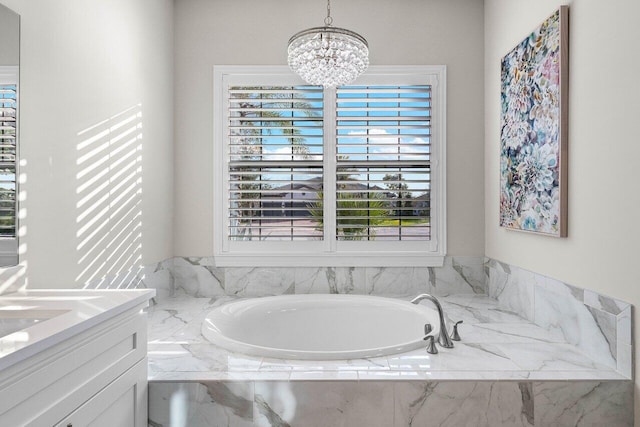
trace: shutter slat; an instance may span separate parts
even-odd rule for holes
[[[298,122],[320,122],[324,119],[321,117],[312,116],[308,117],[253,117],[229,116],[230,123],[243,122],[281,122],[285,123]]]
[[[361,134],[353,133],[348,135],[337,135],[337,139],[340,141],[340,147],[351,147],[374,146],[390,146],[388,142],[382,143],[369,142],[365,143],[358,143],[360,144],[341,142],[345,140],[362,139],[366,140],[371,139],[377,140],[382,139],[386,139],[395,140],[411,138],[428,138],[430,135],[420,134],[384,134],[380,135],[370,134]],[[430,143],[416,143],[413,142],[407,143],[407,147],[424,146],[430,146]]]
[[[343,100],[347,100],[350,98],[343,96],[349,94],[357,94],[362,96],[364,94],[393,94],[391,95],[410,93],[430,93],[430,86],[394,87],[363,87],[352,86],[339,88],[338,87],[337,94],[339,102]]]
[[[365,103],[369,105],[382,103],[389,104],[400,104],[413,103],[428,104],[433,100],[431,98],[426,96],[422,97],[407,97],[403,96],[399,97],[384,97],[382,96],[374,98],[370,97],[360,97],[362,98],[355,97],[348,97],[340,96],[339,101],[342,105],[346,105],[356,103]],[[343,92],[341,90],[341,95]]]
[[[368,122],[425,122],[430,120],[430,116],[425,117],[413,116],[371,116],[364,120],[363,117],[349,116],[340,116],[338,119],[338,127],[340,127],[340,123],[343,122],[359,121]]]
[[[361,168],[375,167],[382,168],[386,168],[390,169],[419,167],[426,168],[430,165],[428,159],[423,162],[418,162],[407,160],[388,161],[384,160],[380,160],[376,161],[372,160],[350,160],[348,159],[344,160],[338,159],[338,168],[348,168],[352,167]]]
[[[295,168],[301,167],[306,168],[322,168],[322,161],[302,160],[297,161],[295,160],[269,161],[250,161],[245,160],[241,161],[235,161],[229,162],[231,168]]]

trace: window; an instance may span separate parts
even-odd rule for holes
[[[17,183],[16,179],[17,173],[17,140],[18,134],[17,130],[18,92],[18,67],[10,66],[1,66],[0,71],[0,266],[13,265],[17,263],[17,212],[16,205]]]
[[[322,266],[361,265],[441,265],[445,253],[445,67],[372,67],[353,85],[329,89],[305,84],[285,67],[215,67],[214,74],[215,253],[218,265]]]

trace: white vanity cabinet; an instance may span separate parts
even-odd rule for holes
[[[77,427],[81,426],[142,427],[147,425],[147,333],[146,313],[142,310],[147,306],[147,299],[139,299],[124,310],[113,310],[93,318],[93,325],[78,333],[69,332],[67,337],[62,340],[58,334],[55,344],[0,371],[0,426],[48,426]],[[59,319],[51,319],[46,322],[52,322]]]
[[[146,357],[91,398],[72,413],[56,425],[56,427],[74,427],[87,426],[98,427],[129,426],[144,426],[147,421],[147,396],[146,392],[147,378]]]

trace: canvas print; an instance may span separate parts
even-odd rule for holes
[[[563,6],[503,58],[501,66],[501,142],[500,166],[501,170],[500,225],[510,229],[540,233],[561,237],[566,236],[566,162],[567,140],[567,81],[568,28],[567,7]]]

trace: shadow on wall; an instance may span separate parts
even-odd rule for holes
[[[142,259],[142,106],[138,104],[127,109],[78,133],[77,156],[76,248],[79,272],[75,282],[84,284],[84,288],[128,288],[136,286]]]

